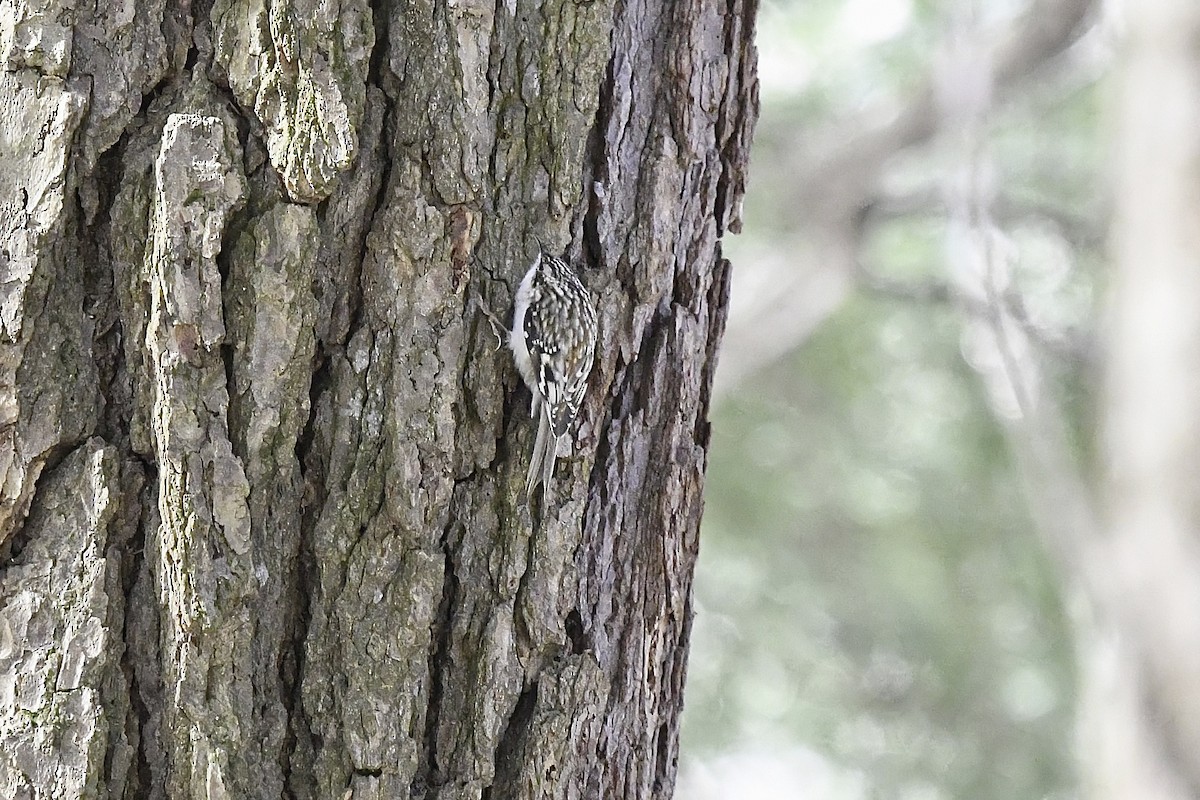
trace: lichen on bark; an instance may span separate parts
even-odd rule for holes
[[[243,202],[244,179],[237,167],[238,144],[221,117],[183,112],[167,118],[155,167],[155,184],[145,268],[150,305],[146,335],[147,363],[155,384],[152,421],[154,456],[159,467],[157,492],[160,523],[146,544],[161,608],[162,683],[175,704],[162,708],[167,773],[164,778],[169,797],[237,797],[255,769],[244,750],[243,711],[253,695],[249,680],[252,631],[250,620],[254,577],[250,554],[249,487],[241,461],[233,454],[228,432],[228,391],[221,347],[225,339],[220,273],[216,261],[229,215]]]
[[[27,546],[0,570],[0,795],[5,797],[108,798],[112,786],[122,786],[131,759],[129,742],[120,734],[110,736],[110,724],[121,732],[126,701],[108,693],[114,673],[119,673],[122,602],[112,595],[119,571],[109,550],[111,527],[122,499],[116,450],[92,439],[77,448],[49,473],[26,523]],[[112,772],[106,775],[106,762],[112,765]]]
[[[264,130],[268,153],[291,198],[309,203],[325,199],[331,192],[339,175],[351,166],[357,149],[366,90],[366,75],[374,38],[372,14],[366,1],[318,2],[314,0],[216,0],[211,11],[215,63],[224,71],[231,89],[245,107],[252,110]]]
[[[3,278],[0,289],[0,546],[20,525],[31,503],[40,471],[58,447],[81,440],[94,413],[94,366],[88,357],[82,293],[68,245],[76,229],[68,201],[73,184],[68,160],[84,107],[83,96],[65,87],[61,80],[24,70],[0,74],[0,140],[8,146],[0,164],[0,248],[3,254]]]

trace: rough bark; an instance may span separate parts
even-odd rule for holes
[[[394,3],[218,0],[87,7],[64,0],[0,2],[0,265],[0,797],[384,798],[669,797],[673,784],[706,450],[709,390],[728,297],[729,264],[720,257],[720,237],[736,223],[756,102],[752,33],[755,2]],[[519,500],[532,436],[527,397],[506,353],[497,353],[479,305],[503,311],[535,247],[534,234],[581,265],[601,311],[601,343],[572,454],[560,465],[553,492],[530,508]]]

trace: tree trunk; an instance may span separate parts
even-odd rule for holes
[[[1200,8],[1191,0],[1148,0],[1129,15],[1116,106],[1119,126],[1113,278],[1104,400],[1106,475],[1104,488],[1105,534],[1095,545],[1086,563],[1097,618],[1096,633],[1085,643],[1083,716],[1088,797],[1100,800],[1135,797],[1147,800],[1184,800],[1200,797],[1200,491],[1200,379],[1200,113]]]
[[[0,236],[4,252],[0,296],[0,796],[20,798],[659,798],[672,794],[708,431],[707,409],[730,281],[719,238],[736,225],[756,104],[752,36],[755,1],[507,3],[163,1],[112,6],[13,0],[0,5]],[[601,312],[599,351],[570,457],[562,459],[551,491],[530,509],[521,497],[534,428],[511,357],[498,351],[479,305],[503,312],[536,247],[534,236],[579,264]]]

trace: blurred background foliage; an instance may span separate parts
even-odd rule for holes
[[[1017,0],[773,0],[763,3],[758,22],[762,115],[757,129],[743,235],[725,240],[734,267],[733,310],[719,372],[682,740],[679,800],[895,798],[900,800],[1070,798],[1078,796],[1073,754],[1075,674],[1065,593],[1029,509],[1005,424],[1020,408],[1006,400],[1004,374],[978,340],[997,320],[956,288],[966,255],[957,243],[951,194],[964,168],[987,174],[988,227],[1005,253],[1001,290],[1043,390],[1062,408],[1078,461],[1087,464],[1094,424],[1092,347],[1106,225],[1103,140],[1099,125],[1111,55],[1109,21],[1093,18],[1063,49],[988,95],[977,138],[964,148],[961,129],[949,124],[883,158],[853,234],[853,270],[821,261],[794,242],[822,236],[792,203],[797,181],[815,173],[828,149],[903,112],[923,83],[944,84],[955,41],[1000,39],[1039,4]],[[753,331],[783,317],[791,338],[763,351]]]

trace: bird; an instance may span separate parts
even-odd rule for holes
[[[593,299],[570,263],[548,253],[539,241],[539,250],[521,282],[514,298],[512,328],[506,328],[487,312],[494,325],[507,332],[507,341],[519,373],[531,393],[531,417],[537,421],[537,431],[526,480],[526,497],[531,498],[539,483],[549,492],[560,440],[566,435],[582,404],[593,363],[598,330],[597,313]]]

